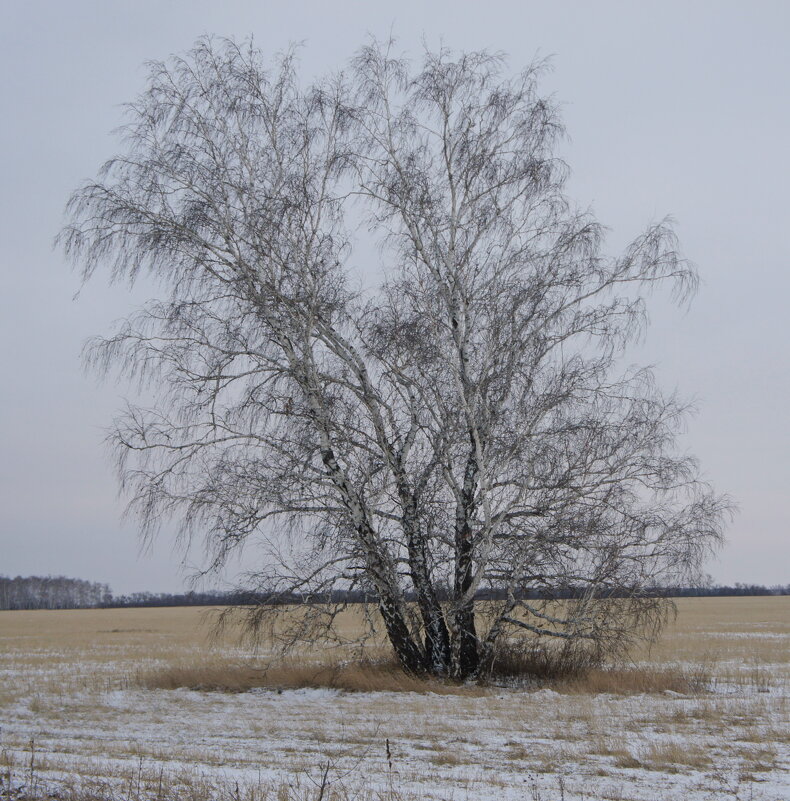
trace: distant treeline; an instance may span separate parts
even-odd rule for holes
[[[340,590],[330,593],[307,596],[293,593],[281,594],[266,592],[191,592],[178,594],[158,593],[136,593],[114,597],[104,606],[113,607],[188,606],[219,606],[242,605],[297,604],[309,601],[315,603],[375,603],[375,596],[360,590],[345,591]],[[657,596],[666,597],[772,596],[790,595],[790,584],[767,587],[760,585],[737,583],[733,586],[684,587],[655,588],[647,593]],[[581,590],[571,587],[550,594],[536,590],[523,593],[521,597],[525,599],[572,599],[580,596]],[[506,596],[504,590],[482,589],[476,595],[476,600],[503,600]],[[406,593],[406,599],[414,601],[413,593]],[[618,597],[618,593],[614,592],[608,597]]]
[[[661,590],[662,595],[670,597],[709,597],[732,596],[785,596],[790,595],[790,584],[766,586],[753,584],[737,583],[733,586],[725,585],[714,585],[702,588],[690,587],[678,587]]]
[[[113,600],[109,586],[105,584],[61,576],[36,576],[24,577],[18,576],[14,578],[0,576],[0,610],[62,609],[99,607],[108,604]]]
[[[63,577],[23,577],[9,578],[0,576],[0,609],[57,609],[94,607],[111,608],[137,607],[206,606],[254,605],[259,604],[298,604],[307,601],[341,603],[374,603],[376,597],[361,590],[344,591],[340,590],[320,595],[279,594],[270,592],[218,591],[192,591],[184,593],[157,593],[143,592],[114,596],[108,585]],[[762,585],[737,583],[733,586],[715,585],[700,587],[658,587],[648,592],[654,596],[675,597],[774,596],[790,595],[790,584],[767,587]],[[522,593],[523,599],[571,599],[579,596],[580,590],[569,587],[550,594],[535,590]],[[477,600],[500,600],[505,598],[504,590],[486,589],[477,592]],[[616,591],[608,597],[619,597]]]

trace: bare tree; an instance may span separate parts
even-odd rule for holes
[[[689,581],[720,536],[728,504],[700,481],[694,460],[676,453],[675,440],[688,410],[681,401],[658,391],[648,370],[621,369],[621,355],[644,325],[644,292],[667,283],[682,301],[697,284],[667,222],[650,227],[617,258],[604,256],[602,228],[589,214],[576,212],[564,195],[566,168],[553,154],[562,129],[555,107],[537,92],[541,64],[508,79],[500,56],[428,52],[417,70],[376,43],[360,50],[346,75],[301,88],[291,53],[266,68],[254,47],[204,38],[185,57],[151,65],[148,88],[128,109],[123,152],[72,197],[61,243],[88,279],[100,264],[118,281],[151,271],[170,292],[131,316],[113,336],[91,343],[88,357],[101,369],[120,367],[158,393],[154,409],[128,407],[112,433],[122,483],[149,536],[168,516],[180,518],[185,536],[204,533],[214,569],[253,536],[268,552],[256,581],[276,597],[303,600],[305,614],[288,616],[276,630],[290,641],[333,631],[333,591],[362,588],[373,597],[396,656],[407,670],[464,678],[489,667],[499,644],[514,636],[549,638],[603,656],[621,652],[638,634],[655,630],[666,608],[651,590],[660,581]],[[349,265],[360,210],[379,247],[385,280],[378,291],[362,292]],[[255,625],[270,624],[281,607],[266,603],[251,613]],[[485,592],[491,598],[482,620],[474,600]],[[558,595],[573,598],[560,605],[539,601]]]

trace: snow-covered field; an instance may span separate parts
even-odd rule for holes
[[[249,657],[228,641],[208,647],[198,609],[170,609],[0,613],[0,799],[25,784],[53,788],[62,780],[115,787],[116,798],[162,797],[162,787],[192,788],[185,797],[218,797],[223,787],[229,798],[318,799],[341,798],[532,799],[646,799],[725,799],[786,801],[790,796],[790,598],[692,599],[681,601],[679,619],[656,649],[637,657],[637,666],[678,665],[711,672],[709,690],[692,696],[670,692],[628,695],[542,689],[487,688],[481,695],[402,692],[347,693],[315,689],[230,693],[140,688],[140,672],[220,658],[240,662]]]

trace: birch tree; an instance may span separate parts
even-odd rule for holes
[[[563,193],[568,169],[554,154],[563,129],[554,105],[539,93],[540,64],[511,77],[501,56],[428,52],[416,67],[377,43],[361,48],[345,73],[303,87],[290,52],[268,66],[253,46],[205,38],[186,55],[150,65],[147,88],[127,109],[122,152],[73,195],[60,241],[87,280],[99,268],[118,281],[151,272],[168,294],[133,313],[113,334],[90,343],[87,358],[101,370],[121,369],[157,395],[151,408],[127,407],[111,433],[122,485],[148,537],[168,518],[179,519],[184,537],[203,535],[212,571],[246,543],[256,541],[264,557],[252,580],[276,599],[302,602],[303,614],[279,615],[285,607],[271,602],[250,610],[251,623],[289,642],[334,635],[338,593],[361,588],[375,601],[369,625],[383,628],[405,670],[463,679],[489,669],[501,644],[517,639],[557,641],[602,659],[620,653],[637,637],[656,630],[667,607],[653,588],[693,580],[707,552],[719,542],[728,504],[701,481],[695,460],[678,452],[677,440],[688,411],[681,399],[660,392],[649,370],[623,367],[623,352],[645,326],[645,293],[662,284],[681,302],[695,290],[696,278],[666,221],[646,229],[618,257],[605,255],[603,228],[590,214],[577,211]],[[355,268],[358,241],[373,240],[378,264]],[[360,290],[375,274],[383,277],[376,290]]]

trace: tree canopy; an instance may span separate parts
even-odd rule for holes
[[[504,642],[545,640],[598,660],[623,651],[636,636],[657,631],[667,607],[653,590],[658,583],[687,584],[720,538],[729,503],[702,482],[697,464],[677,446],[689,407],[657,387],[650,369],[623,366],[623,353],[645,326],[646,293],[662,284],[681,302],[696,289],[697,273],[682,257],[669,221],[648,226],[617,257],[605,254],[603,226],[565,197],[567,167],[555,154],[563,129],[554,101],[539,94],[540,62],[513,76],[496,53],[426,52],[417,65],[394,54],[392,43],[362,46],[344,72],[303,86],[293,52],[267,62],[251,43],[203,38],[186,55],[150,64],[146,90],[127,109],[121,152],[73,195],[61,243],[87,279],[100,267],[117,280],[153,273],[167,293],[135,312],[110,336],[92,341],[87,355],[100,370],[119,366],[158,395],[152,408],[127,407],[112,432],[121,481],[148,535],[170,516],[180,520],[185,536],[204,535],[212,569],[253,538],[267,554],[252,581],[270,594],[301,598],[306,610],[276,628],[287,642],[331,633],[337,605],[326,601],[333,591],[361,589],[376,601],[369,625],[382,626],[405,669],[464,678],[489,668]],[[250,611],[253,625],[271,625],[279,607],[269,602]],[[482,615],[474,597],[495,589]],[[544,599],[571,589],[574,597],[559,604]]]

